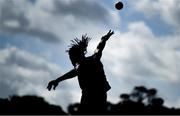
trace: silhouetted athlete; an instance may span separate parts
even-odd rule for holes
[[[78,75],[78,79],[79,85],[82,90],[82,94],[81,101],[79,109],[79,112],[83,114],[100,114],[104,113],[106,106],[107,95],[107,91],[111,88],[108,82],[107,82],[103,67],[103,65],[100,60],[102,55],[102,52],[105,46],[106,42],[114,32],[110,30],[106,35],[102,37],[100,42],[97,47],[93,55],[88,57],[84,57],[87,51],[88,41],[89,43],[90,38],[85,35],[82,36],[82,40],[77,39],[77,38],[71,41],[72,42],[71,46],[67,52],[69,53],[69,57],[74,67],[75,68],[71,70],[55,80],[50,81],[47,87],[48,90],[50,91],[53,86],[54,91],[56,87],[57,87],[58,83],[64,80],[72,78]]]

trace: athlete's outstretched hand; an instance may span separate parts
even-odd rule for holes
[[[50,91],[53,86],[54,91],[57,86],[58,86],[58,82],[55,80],[53,80],[49,82],[47,88],[49,91]]]
[[[114,34],[114,31],[109,30],[109,32],[105,35],[102,37],[102,41],[103,40],[107,41],[110,37],[110,36]]]

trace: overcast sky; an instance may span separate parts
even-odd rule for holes
[[[108,102],[116,103],[120,100],[119,95],[125,92],[129,92],[137,85],[143,85],[149,88],[157,88],[159,96],[165,100],[165,105],[171,107],[180,107],[180,61],[180,0],[122,0],[124,4],[124,8],[120,11],[115,9],[114,4],[119,0],[32,0],[0,0],[0,92],[0,97],[5,98],[13,94],[22,95],[36,95],[44,97],[50,103],[60,105],[65,109],[68,104],[80,101],[81,92],[76,78],[60,83],[56,91],[47,91],[46,87],[49,81],[54,79],[73,68],[66,52],[71,39],[76,37],[80,38],[82,34],[86,34],[92,38],[88,47],[88,55],[92,54],[101,37],[111,29],[116,33],[108,41],[103,53],[102,60],[107,78],[112,88],[108,93]]]

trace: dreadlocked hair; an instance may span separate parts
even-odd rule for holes
[[[75,39],[71,40],[71,45],[69,46],[69,50],[66,50],[66,52],[67,52],[71,55],[77,55],[78,54],[85,55],[87,51],[87,48],[89,41],[92,39],[88,37],[86,33],[85,35],[82,35],[82,40],[80,40],[76,37]]]

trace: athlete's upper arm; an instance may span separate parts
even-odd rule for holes
[[[100,60],[102,56],[102,50],[98,49],[97,48],[94,52],[93,57],[96,59]]]

